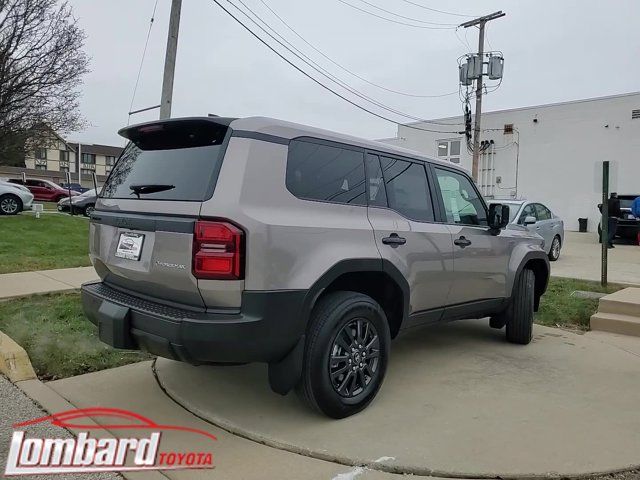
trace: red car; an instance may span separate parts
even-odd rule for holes
[[[53,182],[48,180],[34,179],[26,179],[26,184],[20,179],[9,179],[8,182],[26,186],[34,196],[34,200],[38,201],[57,202],[63,198],[69,196],[69,191],[65,189]],[[78,192],[71,190],[71,196],[79,195]]]

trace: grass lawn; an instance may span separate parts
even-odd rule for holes
[[[535,314],[535,321],[542,325],[563,327],[584,330],[588,330],[590,317],[597,311],[598,299],[577,298],[570,295],[577,290],[608,293],[612,293],[626,287],[622,285],[610,284],[605,290],[598,282],[550,277],[547,291],[541,300],[539,311]]]
[[[88,240],[89,222],[86,218],[54,214],[44,214],[37,220],[33,214],[21,214],[14,216],[5,216],[0,218],[0,274],[4,273],[74,267],[90,265],[88,254]]]
[[[99,341],[97,334],[97,328],[86,319],[82,311],[79,294],[75,293],[36,296],[0,303],[0,329],[12,338],[26,350],[39,378],[47,380],[72,376],[150,359],[150,356],[140,352],[132,352],[114,349]]]

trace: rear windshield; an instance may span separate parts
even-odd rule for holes
[[[101,197],[119,199],[203,201],[211,197],[224,154],[227,127],[210,122],[175,122],[141,127],[137,130],[123,132],[131,141],[117,161],[102,191]]]

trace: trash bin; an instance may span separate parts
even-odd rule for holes
[[[580,218],[578,219],[579,225],[579,232],[584,233],[588,232],[587,231],[587,225],[588,219],[586,218]]]

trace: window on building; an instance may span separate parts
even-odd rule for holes
[[[112,170],[112,167],[106,167],[105,170],[105,175],[109,175]]]
[[[92,175],[94,171],[93,169],[82,168],[81,170],[81,174],[84,175]]]
[[[35,158],[38,159],[46,159],[47,157],[47,149],[43,147],[38,147],[40,148],[36,148],[35,153]]]
[[[505,124],[504,127],[504,131],[503,129],[504,134],[513,134],[514,130],[514,125],[512,124]]]
[[[36,170],[45,170],[47,169],[46,165],[40,164],[36,164],[35,167]]]
[[[458,139],[453,139],[451,140],[441,140],[437,141],[437,155],[439,159],[451,162],[451,163],[460,164],[461,141]]]
[[[70,171],[68,166],[60,166],[60,172],[61,172],[65,173]]]
[[[436,173],[448,223],[468,225],[487,225],[487,217],[485,207],[483,202],[478,195],[469,178],[460,173],[438,168],[436,168]]]
[[[105,159],[106,159],[105,162],[107,166],[113,166],[115,163],[116,156],[106,156]]]
[[[635,109],[633,110],[632,111],[632,119],[640,119],[640,109]]]
[[[95,164],[96,162],[96,155],[94,154],[86,153],[82,153],[81,162],[87,164]]]
[[[301,140],[293,140],[289,146],[286,175],[286,186],[291,193],[300,198],[357,205],[366,205],[365,188],[364,152],[346,148]]]
[[[60,161],[69,161],[69,151],[63,150],[61,150],[60,153]]]
[[[381,157],[381,162],[389,207],[410,219],[423,222],[434,221],[434,213],[424,165],[394,158]]]

